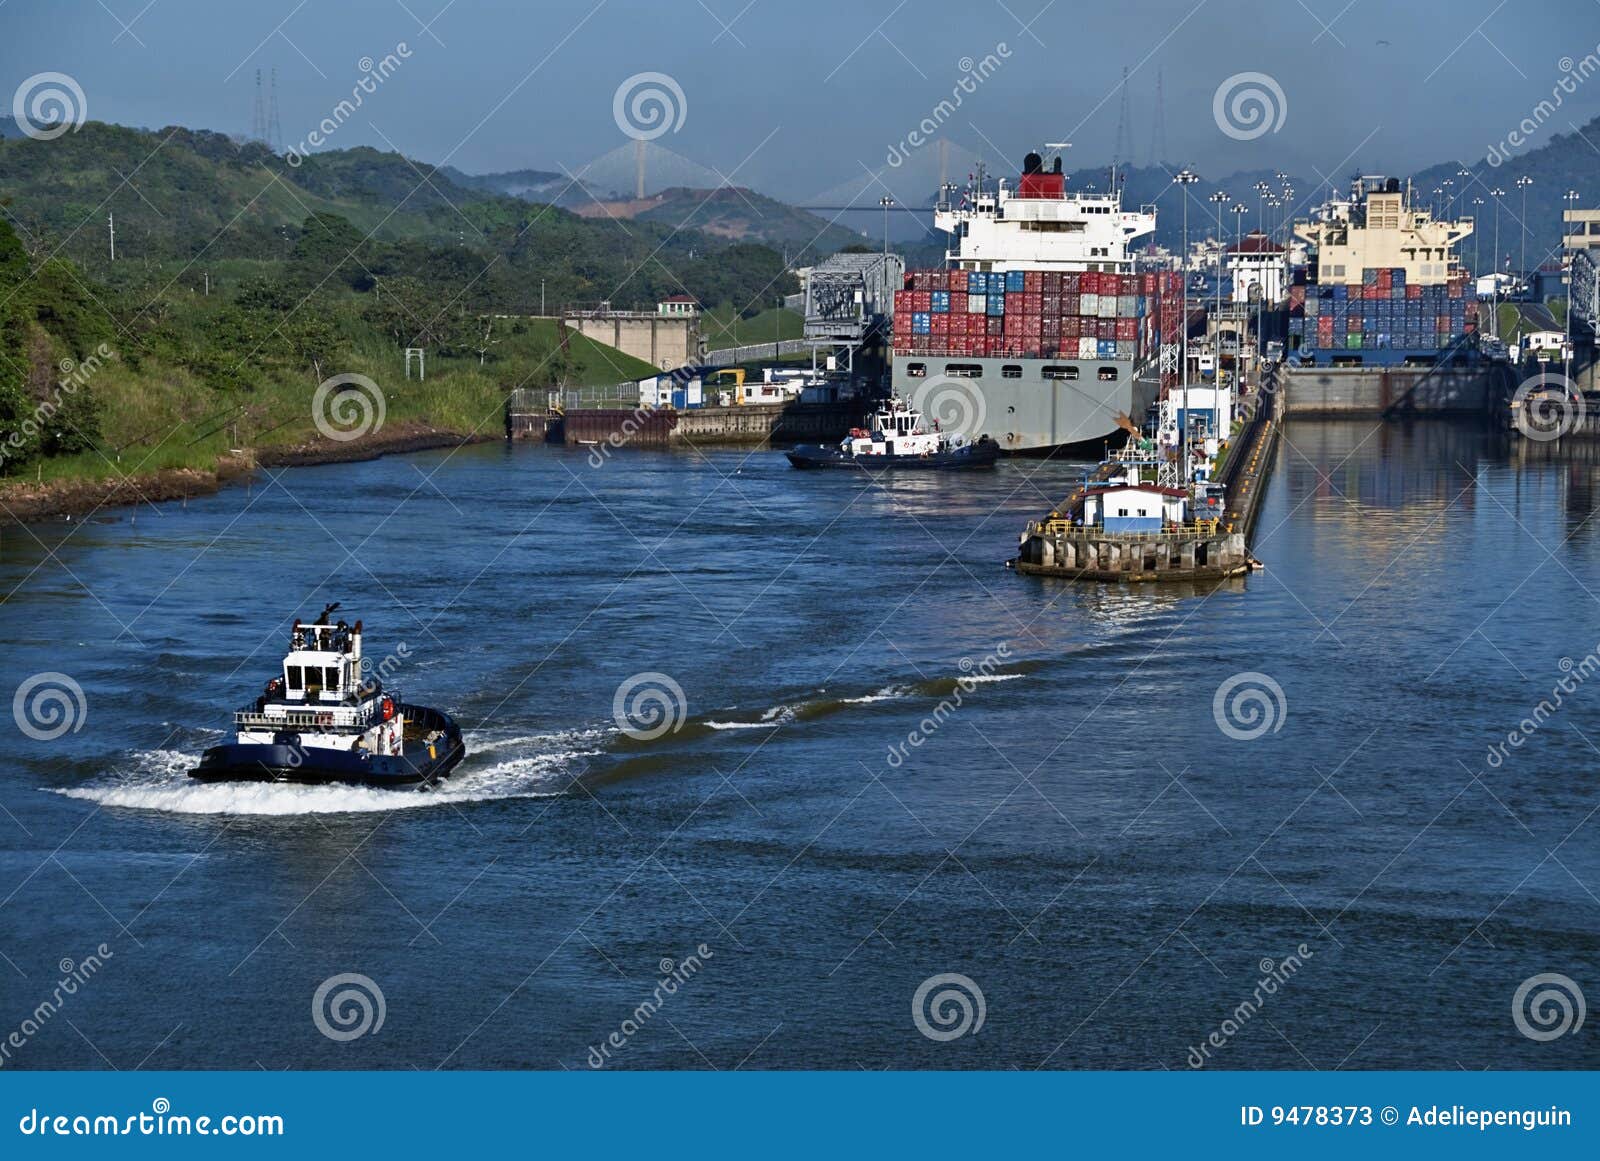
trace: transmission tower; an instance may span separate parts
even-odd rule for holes
[[[1165,133],[1163,72],[1158,68],[1155,96],[1155,105],[1150,143],[1149,159],[1152,166],[1164,162],[1167,148]]]
[[[267,137],[267,117],[263,94],[261,69],[257,68],[255,72],[255,84],[254,101],[250,139],[257,141],[265,141]]]
[[[1128,70],[1125,65],[1122,70],[1118,121],[1113,161],[1113,172],[1125,162],[1130,165],[1134,163],[1135,152],[1129,115]]]
[[[281,152],[283,147],[279,117],[278,100],[276,90],[276,70],[273,66],[270,76],[270,84],[266,131],[266,138],[267,142],[274,152]]]

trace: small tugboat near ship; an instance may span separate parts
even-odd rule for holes
[[[873,416],[870,429],[855,429],[836,448],[817,445],[796,447],[785,454],[794,467],[804,469],[832,468],[875,471],[889,468],[943,470],[993,467],[999,455],[999,445],[986,434],[973,442],[962,434],[940,431],[936,422],[932,430],[925,426],[922,413],[897,398],[885,402]]]
[[[435,708],[405,703],[399,692],[386,689],[378,676],[362,674],[362,622],[328,621],[339,605],[332,603],[312,625],[295,620],[281,675],[270,680],[259,697],[234,713],[237,740],[208,748],[189,776],[205,782],[245,781],[349,784],[382,787],[427,785],[447,775],[466,754],[460,731],[451,716]]]

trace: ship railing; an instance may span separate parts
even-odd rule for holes
[[[1028,522],[1025,535],[1052,536],[1063,534],[1072,539],[1129,541],[1147,543],[1184,541],[1223,534],[1217,519],[1206,519],[1198,522],[1156,531],[1107,532],[1102,526],[1074,524],[1061,519]]]
[[[380,714],[372,707],[330,707],[316,709],[298,709],[271,714],[253,709],[235,711],[234,718],[235,727],[276,729],[293,728],[325,728],[331,726],[355,726],[364,727],[375,724]]]

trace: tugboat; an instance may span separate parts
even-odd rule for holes
[[[870,429],[855,429],[835,447],[813,445],[796,447],[785,454],[794,467],[804,469],[834,468],[874,471],[890,468],[932,470],[950,470],[993,467],[999,455],[999,446],[988,434],[970,442],[964,435],[940,431],[936,422],[932,431],[924,425],[922,413],[896,397],[885,402],[872,418]]]
[[[404,702],[399,692],[386,689],[379,677],[362,675],[362,622],[329,621],[339,605],[330,603],[313,624],[294,621],[281,675],[268,681],[260,696],[233,715],[238,740],[207,748],[190,776],[204,782],[238,781],[354,784],[372,787],[428,785],[448,774],[466,754],[458,725],[446,712]]]

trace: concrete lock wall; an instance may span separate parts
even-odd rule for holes
[[[1438,371],[1428,369],[1338,368],[1286,368],[1283,373],[1284,414],[1302,418],[1314,416],[1345,417],[1381,416],[1397,404],[1407,412],[1418,414],[1482,414],[1487,411],[1498,379],[1493,368]]]
[[[565,325],[593,341],[614,347],[626,354],[665,370],[697,363],[699,338],[698,323],[694,318],[647,315],[596,315],[564,318]]]

